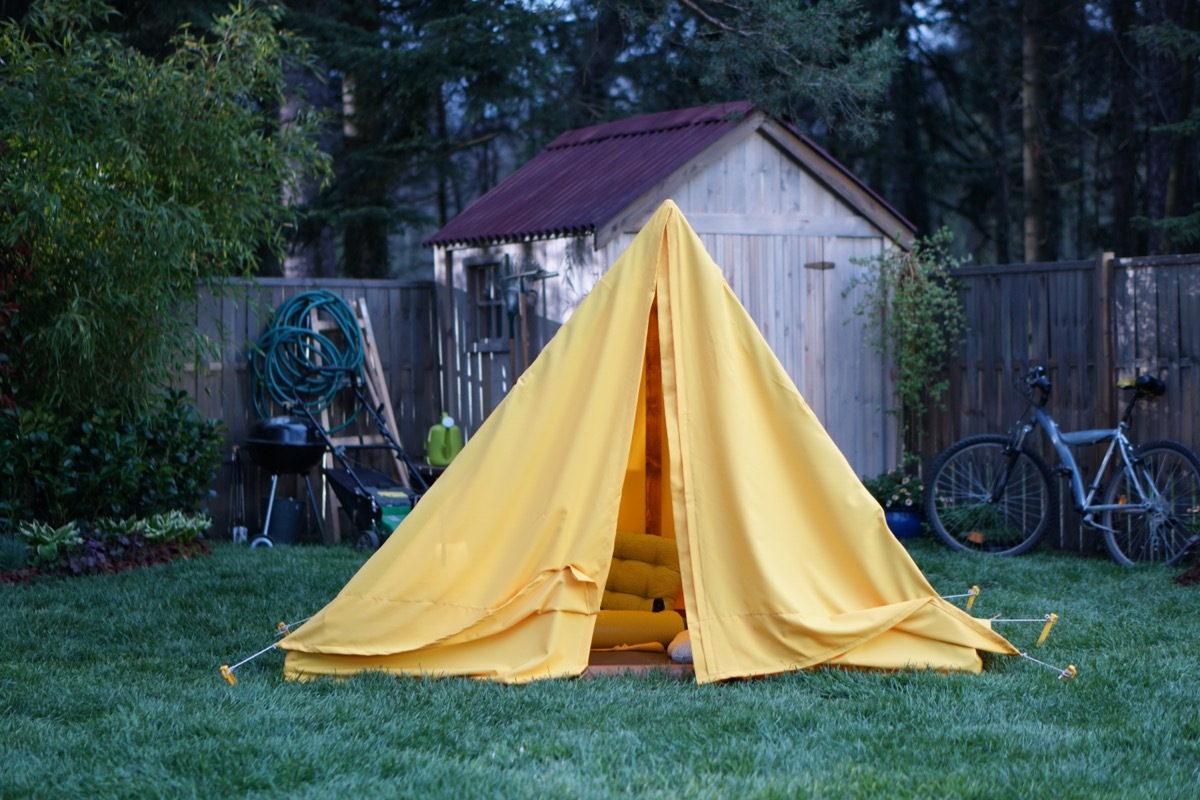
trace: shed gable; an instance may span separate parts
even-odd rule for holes
[[[696,233],[724,235],[783,235],[899,238],[905,244],[910,232],[902,218],[894,216],[895,227],[884,229],[892,215],[883,209],[866,209],[873,212],[870,217],[852,203],[848,187],[827,182],[828,177],[813,169],[808,161],[802,160],[767,128],[767,121],[761,117],[727,135],[720,145],[695,158],[690,164],[658,183],[597,234],[597,248],[619,233],[633,233],[641,228],[664,196],[672,198],[685,212]]]

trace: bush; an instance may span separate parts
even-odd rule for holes
[[[199,512],[221,458],[223,444],[219,421],[200,419],[181,391],[161,393],[156,403],[143,411],[120,414],[94,407],[74,419],[44,407],[0,410],[0,522],[7,520],[9,528],[33,519],[56,528],[74,521],[89,521],[110,517],[149,517],[171,511]]]
[[[13,572],[27,567],[29,563],[25,544],[15,535],[0,532],[0,573]]]
[[[152,60],[91,25],[113,11],[103,0],[40,0],[22,22],[0,21],[0,269],[22,269],[21,281],[0,282],[0,405],[83,409],[91,403],[114,409],[141,405],[172,380],[182,362],[203,356],[212,345],[178,307],[195,296],[198,281],[218,285],[222,277],[251,274],[265,254],[281,255],[293,212],[282,199],[309,174],[325,175],[327,160],[315,144],[319,120],[304,110],[279,125],[276,111],[285,100],[285,66],[304,55],[300,41],[275,29],[283,9],[275,4],[244,3],[215,20],[208,36],[184,29],[164,60]]]

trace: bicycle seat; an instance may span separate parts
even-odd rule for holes
[[[1114,431],[1113,429],[1091,429],[1082,431],[1068,432],[1060,432],[1060,437],[1065,444],[1072,446],[1080,446],[1091,445],[1112,438]]]
[[[1166,385],[1162,380],[1149,374],[1142,374],[1133,380],[1128,379],[1117,382],[1118,387],[1125,390],[1134,390],[1141,397],[1159,397],[1166,393]]]

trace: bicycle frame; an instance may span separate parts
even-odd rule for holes
[[[1116,428],[1063,432],[1050,414],[1032,401],[1029,411],[1023,420],[1012,444],[1013,460],[1030,432],[1036,427],[1041,429],[1048,438],[1058,457],[1060,471],[1069,476],[1072,500],[1076,510],[1085,516],[1085,521],[1093,525],[1099,525],[1092,516],[1098,512],[1126,510],[1148,510],[1146,487],[1134,466],[1137,462],[1132,445],[1124,433],[1130,424],[1123,418]],[[1092,502],[1105,486],[1104,481],[1115,455],[1119,455],[1121,466],[1135,490],[1140,502],[1120,504],[1097,504]],[[1109,442],[1106,452],[1091,484],[1085,488],[1081,470],[1070,448],[1100,444]]]

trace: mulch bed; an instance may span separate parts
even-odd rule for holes
[[[125,548],[125,552],[119,557],[94,558],[83,564],[78,562],[46,568],[29,567],[13,571],[0,573],[0,585],[26,584],[43,578],[66,577],[80,577],[86,575],[113,574],[127,570],[167,563],[180,558],[189,558],[212,554],[208,540],[197,539],[186,543],[165,543]]]

